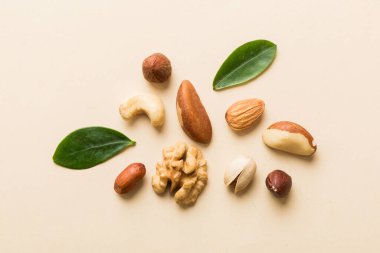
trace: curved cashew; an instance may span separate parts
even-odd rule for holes
[[[137,115],[144,113],[148,116],[151,122],[152,126],[156,127],[160,127],[164,124],[165,118],[165,112],[163,103],[161,99],[157,95],[151,94],[140,94],[142,95],[137,95],[127,100],[127,101],[120,105],[119,110],[120,114],[124,119],[128,120],[133,118]]]

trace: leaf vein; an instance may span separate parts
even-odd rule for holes
[[[114,141],[116,142],[112,142],[105,144],[97,145],[89,147],[85,149],[80,150],[72,152],[68,154],[70,156],[81,152],[85,152],[89,150],[94,149],[110,146],[116,144],[128,143],[128,141]]]
[[[271,49],[273,49],[273,45],[272,47],[268,48],[261,52],[259,54],[252,58],[246,61],[242,64],[240,65],[228,74],[218,81],[217,86],[222,82],[225,80],[237,71],[246,65],[250,62],[254,60],[258,57],[266,52]]]

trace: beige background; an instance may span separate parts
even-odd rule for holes
[[[0,170],[0,252],[241,252],[376,252],[379,246],[380,228],[380,163],[379,148],[380,80],[379,76],[380,56],[380,2],[375,0],[265,1],[200,1],[41,1],[0,0],[0,107],[1,119]],[[183,79],[190,79],[195,85],[212,121],[214,132],[211,145],[201,146],[209,165],[209,184],[193,208],[181,209],[167,193],[163,198],[156,195],[150,185],[155,163],[160,159],[162,147],[173,144],[178,140],[191,141],[181,130],[175,112],[175,97],[178,86]],[[117,129],[137,141],[137,145],[103,164],[84,171],[68,170],[55,165],[51,158],[56,146],[63,137],[76,128],[99,125]],[[212,91],[212,80],[221,63],[234,48],[248,41],[262,38],[270,40],[278,44],[278,54],[274,63],[264,75],[244,86],[219,92]],[[268,149],[261,141],[261,133],[269,124],[279,120],[290,120],[300,123],[313,134],[318,144],[318,150],[312,161]],[[147,118],[141,117],[132,123],[123,122],[118,113],[119,102],[138,92],[151,92],[160,95],[166,104],[167,122],[161,133],[152,128]],[[249,97],[263,98],[267,105],[264,119],[252,132],[239,136],[230,130],[224,119],[225,110],[234,101]],[[239,154],[252,155],[259,165],[253,185],[242,196],[236,196],[223,185],[223,174],[226,164]],[[156,50],[165,53],[172,61],[173,75],[167,89],[157,89],[145,81],[141,73],[141,61]],[[114,179],[127,164],[138,161],[146,164],[148,170],[143,184],[138,190],[124,198],[113,192]],[[285,204],[271,196],[264,183],[267,173],[276,168],[287,171],[293,178],[293,189]]]

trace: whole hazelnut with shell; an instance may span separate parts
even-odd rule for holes
[[[283,171],[279,170],[275,170],[268,174],[268,175],[265,182],[268,189],[270,191],[277,197],[282,198],[288,195],[291,189],[292,185],[292,179],[288,174]]]
[[[162,83],[166,81],[167,81],[171,74],[171,69],[172,71],[170,60],[164,55],[160,53],[154,53],[148,57],[143,61],[142,68],[143,74],[145,79],[150,82],[158,83]]]

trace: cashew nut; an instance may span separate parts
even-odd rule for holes
[[[119,110],[120,114],[124,119],[128,120],[133,118],[137,115],[144,113],[148,116],[151,122],[152,126],[156,127],[160,127],[164,124],[165,118],[165,112],[163,103],[161,99],[157,95],[151,94],[141,94],[133,97],[127,100],[127,101],[120,105]]]

